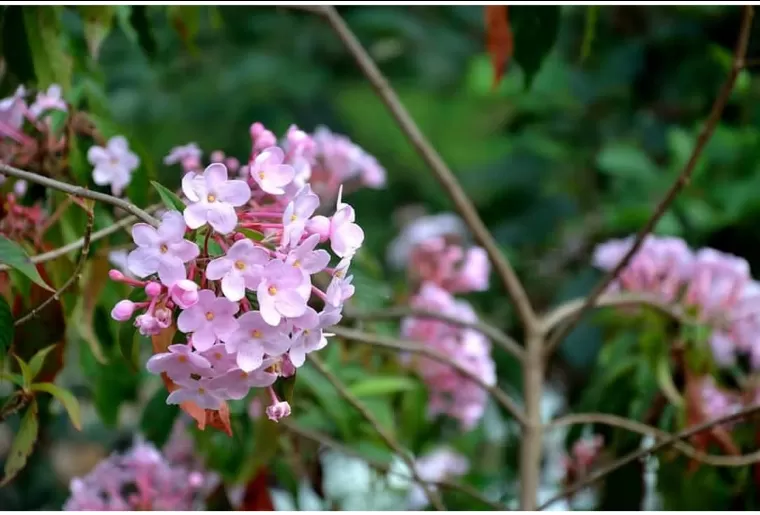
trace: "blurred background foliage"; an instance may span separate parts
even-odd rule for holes
[[[589,264],[590,249],[599,242],[640,229],[692,150],[699,129],[729,68],[742,10],[731,6],[510,7],[516,46],[501,83],[493,89],[493,69],[486,49],[482,6],[341,7],[340,11],[382,69],[421,128],[458,177],[541,310],[587,292],[599,275]],[[403,273],[387,268],[385,247],[398,232],[401,208],[418,205],[431,213],[452,209],[448,200],[327,24],[312,14],[284,7],[123,6],[62,8],[2,6],[2,98],[19,85],[62,83],[68,101],[91,112],[105,135],[124,133],[143,158],[143,169],[128,190],[129,198],[143,206],[158,199],[147,183],[153,176],[169,187],[179,186],[180,173],[160,163],[170,148],[194,140],[206,151],[221,149],[229,155],[246,156],[250,145],[247,126],[258,119],[279,135],[293,122],[309,132],[321,123],[347,135],[377,157],[389,173],[387,190],[357,192],[351,199],[368,239],[356,270],[357,308],[378,308],[402,300],[406,292]],[[29,466],[10,486],[0,488],[0,505],[7,509],[57,509],[66,495],[66,480],[91,466],[94,459],[123,443],[136,426],[157,442],[165,439],[176,412],[163,404],[159,385],[129,368],[116,346],[115,326],[106,313],[124,292],[95,285],[94,329],[69,332],[68,358],[62,376],[94,416],[83,433],[74,434],[64,416],[53,413]],[[680,236],[693,246],[707,245],[746,257],[754,268],[760,266],[760,82],[752,68],[741,72],[725,113],[689,185],[657,227],[656,234]],[[477,429],[465,435],[446,421],[431,424],[424,421],[425,391],[393,362],[369,348],[334,345],[323,351],[323,358],[363,399],[382,423],[416,453],[445,441],[474,460],[467,482],[509,500],[514,494],[518,440],[507,417],[494,406]],[[600,354],[604,332],[589,316],[564,342],[549,374],[571,404],[640,418],[658,387],[652,371],[623,338]],[[307,366],[298,373],[294,419],[301,426],[322,431],[382,461],[391,459],[378,437],[318,374]],[[669,508],[749,509],[751,500],[737,501],[736,488],[752,480],[745,470],[726,473],[705,468],[695,478],[705,489],[683,481],[683,462],[660,480]],[[199,434],[199,447],[227,477],[239,477],[240,449],[256,454],[244,405],[234,405],[236,443],[217,431]],[[642,467],[635,464],[608,478],[601,499],[603,508],[638,509],[643,497]],[[484,319],[519,336],[512,311],[498,287],[471,297]],[[495,351],[501,387],[519,393],[520,372],[511,358]],[[607,432],[613,455],[637,447],[640,437]],[[272,465],[279,484],[294,490],[298,481],[281,465]],[[459,493],[447,500],[453,509],[482,507]],[[393,334],[396,326],[386,323],[367,328]],[[752,38],[749,55],[758,55],[759,38]],[[99,364],[93,348],[107,356],[108,365]],[[63,233],[80,234],[75,220]],[[103,213],[95,227],[110,223]]]

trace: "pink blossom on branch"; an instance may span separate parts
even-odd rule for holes
[[[105,147],[95,146],[90,147],[87,156],[89,162],[94,166],[93,173],[93,181],[100,186],[110,185],[113,195],[120,196],[131,180],[131,175],[140,163],[138,156],[129,150],[127,140],[122,136],[114,136],[107,143]]]

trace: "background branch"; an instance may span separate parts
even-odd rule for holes
[[[414,478],[420,485],[428,499],[431,505],[440,511],[447,511],[439,495],[428,486],[419,476],[414,461],[389,432],[384,428],[370,411],[350,392],[346,388],[337,376],[328,369],[319,358],[312,353],[308,355],[308,358],[315,367],[333,386],[344,399],[356,409],[378,434],[388,447],[392,449],[408,466]]]
[[[481,219],[477,211],[451,171],[441,157],[425,137],[400,100],[393,88],[350,28],[333,6],[323,6],[322,10],[325,17],[369,81],[382,101],[388,109],[399,127],[431,170],[453,202],[456,208],[480,245],[485,249],[506,290],[510,296],[524,325],[530,327],[537,324],[536,317],[527,294],[513,269]]]
[[[760,403],[732,414],[705,422],[685,429],[658,442],[651,447],[634,451],[570,486],[537,508],[542,510],[559,500],[568,496],[596,482],[624,466],[670,446],[675,443],[722,424],[740,419],[751,415],[760,412]]]
[[[421,354],[441,363],[447,364],[489,392],[500,405],[516,418],[521,425],[525,425],[526,421],[523,409],[505,392],[498,387],[485,383],[482,378],[466,369],[460,364],[435,349],[413,342],[395,339],[342,327],[336,326],[330,328],[329,332],[348,340],[364,343],[417,354]]]
[[[92,191],[84,187],[74,185],[13,167],[1,162],[0,163],[0,173],[41,185],[48,188],[64,192],[78,197],[90,199],[112,205],[121,208],[146,223],[157,226],[158,222],[155,218],[143,210],[126,200],[103,193]]]
[[[645,238],[655,227],[657,223],[683,188],[687,185],[699,159],[720,120],[733,88],[739,72],[744,68],[753,17],[753,6],[744,6],[744,11],[731,69],[718,94],[708,117],[699,134],[694,148],[686,164],[657,207],[650,218],[637,234],[632,246],[613,270],[596,285],[581,308],[574,315],[569,322],[554,334],[547,345],[547,349],[550,353],[577,325],[585,313],[595,304],[596,300],[618,276],[621,271],[625,268],[644,242]]]

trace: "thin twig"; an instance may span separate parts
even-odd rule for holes
[[[406,109],[393,88],[355,35],[333,6],[325,6],[321,9],[325,17],[356,62],[394,118],[397,124],[429,167],[452,201],[475,238],[486,251],[507,292],[510,296],[524,325],[529,328],[537,323],[536,316],[524,288],[513,269],[480,217],[472,203],[452,172],[442,158],[425,137]]]
[[[85,241],[83,237],[68,244],[48,252],[30,257],[30,261],[35,264],[49,261],[57,258],[83,247]],[[137,222],[138,218],[132,215],[129,215],[118,222],[108,227],[92,233],[90,241],[94,242],[104,238],[124,228]],[[152,212],[163,206],[163,204],[156,204],[146,208],[146,212]],[[10,269],[9,265],[0,264],[0,271],[4,271]]]
[[[470,379],[492,395],[497,402],[523,426],[526,422],[525,415],[522,408],[505,392],[497,386],[486,383],[483,379],[452,359],[448,356],[433,348],[415,342],[396,339],[338,326],[334,326],[328,330],[335,335],[349,340],[422,355],[439,362],[450,366],[464,376]]]
[[[585,313],[594,305],[596,300],[618,276],[621,271],[625,268],[644,242],[645,238],[653,229],[680,192],[688,183],[700,157],[721,118],[724,109],[732,92],[737,76],[744,66],[751,29],[753,14],[753,6],[744,6],[744,10],[739,37],[735,50],[732,67],[712,107],[709,115],[697,138],[695,146],[686,164],[657,207],[650,218],[637,234],[632,246],[613,270],[597,284],[587,298],[582,308],[578,310],[571,320],[555,333],[546,346],[547,352],[552,352],[563,338],[570,333],[577,325]]]
[[[547,429],[561,426],[581,424],[602,424],[623,429],[632,432],[662,440],[672,437],[671,433],[649,425],[617,415],[600,413],[585,413],[581,414],[569,414],[561,417],[549,423]],[[738,467],[750,465],[760,461],[760,449],[749,454],[740,456],[731,456],[707,454],[680,440],[672,444],[674,448],[691,459],[716,467]]]
[[[327,435],[314,431],[299,427],[294,424],[287,419],[280,422],[289,431],[303,438],[319,443],[324,446],[340,452],[363,460],[369,465],[382,473],[391,474],[407,479],[414,480],[414,478],[398,470],[394,470],[390,465],[366,456],[359,452],[338,442]],[[508,511],[507,507],[494,501],[491,501],[476,489],[469,485],[450,480],[445,479],[438,481],[422,481],[429,485],[446,488],[459,491],[485,504],[498,511]]]
[[[469,322],[439,312],[400,306],[381,310],[364,312],[344,308],[344,314],[346,318],[365,321],[403,318],[408,317],[439,320],[455,326],[471,329],[479,332],[486,336],[504,350],[519,360],[523,360],[524,354],[523,348],[513,339],[497,328],[481,321]]]
[[[685,323],[694,322],[684,312],[681,308],[674,304],[665,303],[655,295],[634,293],[609,293],[595,298],[594,307],[612,307],[645,306],[653,309],[675,320]],[[583,309],[587,300],[586,298],[578,298],[566,302],[545,314],[542,320],[544,329],[547,333],[575,315]]]
[[[714,427],[752,415],[760,411],[760,403],[732,414],[705,422],[688,428],[675,434],[663,439],[650,447],[634,451],[570,486],[541,505],[538,509],[542,510],[559,500],[587,487],[626,465],[670,446],[677,442]]]
[[[14,326],[19,326],[36,316],[47,306],[54,301],[59,300],[62,294],[76,282],[80,279],[83,267],[89,253],[91,240],[92,231],[94,223],[94,206],[91,205],[86,208],[87,220],[83,242],[82,250],[74,271],[67,281],[51,296],[46,299],[40,304],[25,315],[14,322]]]
[[[344,399],[356,409],[373,428],[385,443],[390,448],[407,464],[414,478],[420,485],[432,506],[439,511],[447,511],[438,493],[431,489],[420,477],[415,465],[414,461],[389,432],[381,425],[377,419],[345,386],[336,375],[325,366],[320,359],[311,353],[308,357],[310,361],[315,367],[333,386]]]
[[[120,208],[135,216],[139,219],[154,226],[158,226],[158,221],[145,211],[126,200],[103,193],[92,191],[86,188],[74,185],[34,173],[19,169],[0,162],[0,173],[41,185],[46,187],[64,192],[78,197],[85,198],[109,204]]]

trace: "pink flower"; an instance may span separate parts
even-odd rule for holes
[[[213,376],[217,377],[236,367],[236,355],[228,353],[224,343],[217,343],[199,354],[209,361],[213,369]]]
[[[339,194],[338,206],[338,210],[331,218],[330,233],[331,248],[336,255],[341,258],[353,255],[363,243],[364,237],[364,233],[360,226],[355,223],[355,213],[353,209],[350,205],[341,203]]]
[[[251,193],[250,189],[245,181],[237,180],[228,180],[227,169],[222,163],[215,163],[208,166],[201,175],[191,172],[187,173],[182,179],[182,191],[191,203],[184,211],[184,218],[189,228],[196,229],[203,226],[207,223],[216,231],[222,234],[228,234],[234,229],[237,223],[237,215],[234,208],[246,204],[250,199]]]
[[[307,306],[307,310],[302,316],[292,320],[293,330],[293,334],[288,355],[291,362],[294,367],[299,367],[303,365],[307,354],[320,349],[327,345],[327,341],[319,327],[320,322],[319,315],[311,308]]]
[[[150,313],[144,313],[144,314],[137,316],[135,320],[135,325],[142,336],[151,336],[159,334],[163,328],[159,323],[158,319]]]
[[[186,401],[193,402],[203,409],[219,409],[221,403],[225,398],[225,392],[214,387],[212,383],[213,379],[203,378],[198,380],[190,379],[179,381],[175,381],[179,388],[171,392],[167,398],[166,404],[179,404]]]
[[[87,153],[88,161],[94,166],[93,173],[93,181],[100,186],[110,185],[113,195],[119,196],[131,180],[131,175],[140,163],[138,156],[129,150],[126,138],[122,136],[114,136],[107,143],[106,147],[92,146]]]
[[[317,273],[325,269],[329,263],[330,259],[329,253],[322,249],[314,250],[319,242],[319,236],[315,234],[310,236],[288,254],[286,258],[285,262],[290,265],[301,270],[304,275],[305,281],[309,281],[309,276]]]
[[[175,147],[171,149],[169,154],[163,159],[164,165],[171,165],[181,163],[186,170],[190,170],[200,168],[201,164],[202,151],[201,150],[196,143],[192,142],[185,145]]]
[[[157,272],[162,282],[167,286],[171,286],[178,275],[185,279],[184,263],[195,259],[200,253],[198,246],[194,243],[184,239],[186,226],[182,217],[177,211],[167,211],[163,216],[160,224],[157,230],[147,223],[138,223],[133,226],[132,231],[133,238],[138,247],[128,255],[128,266],[130,271],[139,277],[144,277]]]
[[[165,373],[174,381],[188,380],[192,374],[204,376],[209,374],[211,367],[211,363],[206,359],[197,353],[193,352],[191,346],[186,344],[173,344],[168,347],[168,352],[160,353],[153,355],[148,361],[146,365],[147,370],[155,374]]]
[[[306,300],[298,293],[297,288],[302,284],[303,276],[299,270],[281,261],[273,260],[263,269],[262,280],[257,289],[257,297],[262,318],[270,325],[277,326],[283,318],[298,317],[306,311]]]
[[[459,271],[454,280],[455,285],[454,290],[463,293],[473,291],[486,291],[488,288],[488,282],[490,271],[490,263],[486,252],[483,248],[477,247],[472,247],[467,250],[464,258],[464,262],[460,265]]]
[[[237,353],[237,364],[245,373],[261,367],[265,354],[271,357],[279,356],[287,351],[290,344],[289,340],[278,327],[274,327],[265,322],[260,313],[256,311],[250,311],[237,318],[239,327],[226,341],[226,348],[229,353]]]
[[[9,126],[13,129],[19,129],[23,126],[24,114],[28,108],[24,100],[26,92],[23,86],[19,86],[13,96],[8,97],[0,100],[0,126],[5,125]],[[0,133],[3,131],[0,128]]]
[[[291,408],[288,402],[284,401],[281,401],[267,407],[266,410],[267,417],[274,422],[279,422],[280,419],[290,416],[291,412]]]
[[[344,277],[336,274],[331,281],[325,293],[326,298],[326,302],[330,305],[337,307],[341,307],[347,299],[353,296],[356,288],[351,284],[353,276]]]
[[[111,315],[114,320],[121,321],[125,321],[129,320],[132,316],[135,310],[135,305],[133,301],[127,300],[122,300],[117,303],[112,310]]]
[[[38,93],[34,103],[30,106],[29,110],[32,117],[37,118],[46,111],[53,110],[67,111],[67,107],[65,102],[62,98],[62,91],[60,86],[56,84],[50,85],[47,91]]]
[[[284,152],[279,147],[273,146],[262,151],[254,160],[250,167],[250,175],[264,192],[274,195],[282,195],[285,191],[283,188],[291,182],[295,176],[295,172],[292,166],[283,163],[284,159]]]
[[[228,250],[226,255],[213,260],[208,265],[206,271],[206,277],[211,280],[221,280],[222,291],[229,300],[237,302],[245,296],[245,289],[255,290],[258,286],[263,268],[269,261],[269,253],[265,250],[256,246],[251,240],[243,239],[234,243]]]
[[[246,371],[237,368],[233,368],[223,375],[216,378],[212,381],[213,387],[218,390],[224,391],[228,397],[234,400],[239,400],[246,396],[251,388],[261,388],[271,386],[277,379],[277,374],[272,372],[268,372],[267,369],[271,364],[265,362],[265,365],[254,371]]]
[[[199,297],[198,292],[199,288],[198,284],[187,279],[181,279],[181,280],[174,282],[169,289],[169,294],[172,300],[182,309],[186,309],[197,303]]]
[[[185,333],[192,333],[192,344],[198,351],[203,351],[209,348],[218,340],[224,341],[237,329],[238,324],[234,316],[239,311],[239,305],[223,297],[217,297],[212,290],[202,290],[198,293],[199,298],[197,303],[181,313],[178,318],[177,323],[179,330]]]
[[[319,206],[319,197],[311,191],[311,188],[307,185],[302,188],[291,202],[286,206],[282,220],[283,226],[282,245],[287,246],[297,244],[300,240],[306,228],[306,224]]]

